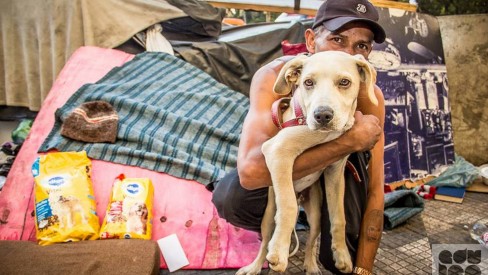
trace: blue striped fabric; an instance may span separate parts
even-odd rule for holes
[[[412,190],[395,190],[395,191],[384,194],[384,228],[390,230],[405,222],[412,217],[419,213],[423,211],[424,207],[424,200]]]
[[[222,177],[225,172],[236,167],[237,151],[242,124],[249,106],[249,101],[247,97],[216,81],[206,73],[186,62],[171,55],[163,53],[146,52],[139,55],[121,67],[116,67],[96,83],[83,85],[64,105],[56,111],[56,121],[52,130],[38,151],[45,152],[53,148],[63,151],[78,151],[85,150],[90,158],[146,168],[206,184]],[[98,143],[85,143],[62,137],[60,133],[62,122],[72,110],[85,102],[97,100],[108,101],[119,114],[119,126],[116,144]]]

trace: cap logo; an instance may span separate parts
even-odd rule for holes
[[[361,4],[358,4],[356,10],[361,13],[366,13],[367,10],[365,5]]]

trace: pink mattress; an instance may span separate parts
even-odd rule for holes
[[[215,269],[240,267],[251,262],[257,254],[260,242],[256,233],[237,228],[220,219],[211,201],[211,194],[198,182],[176,178],[169,175],[136,167],[117,164],[103,161],[92,160],[92,179],[97,205],[97,212],[101,223],[104,217],[114,178],[122,172],[128,177],[147,177],[151,179],[155,188],[154,201],[153,240],[157,240],[168,235],[176,233],[190,262],[186,269]],[[82,47],[73,54],[59,75],[46,99],[12,168],[5,185],[0,194],[0,240],[27,240],[36,241],[35,237],[33,185],[34,181],[31,171],[31,165],[38,156],[37,151],[54,124],[54,113],[57,108],[63,105],[72,94],[84,84],[96,82],[115,66],[121,66],[135,56],[120,51],[91,47]],[[166,269],[166,264],[162,258],[161,267]]]

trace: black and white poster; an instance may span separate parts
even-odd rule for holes
[[[385,29],[388,38],[384,43],[375,45],[369,59],[377,71],[377,85],[382,89],[385,99],[386,110],[385,119],[385,182],[388,183],[409,178],[415,179],[431,174],[439,173],[445,166],[454,163],[454,152],[450,111],[450,106],[448,100],[448,82],[439,24],[435,17],[423,14],[396,9],[380,8],[380,23]]]

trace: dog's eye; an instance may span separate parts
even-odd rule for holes
[[[350,80],[343,78],[345,79],[341,79],[339,83],[339,85],[344,87],[349,86],[349,85],[351,82]]]
[[[313,82],[311,79],[307,79],[304,81],[304,85],[307,87],[312,87],[314,83]]]

